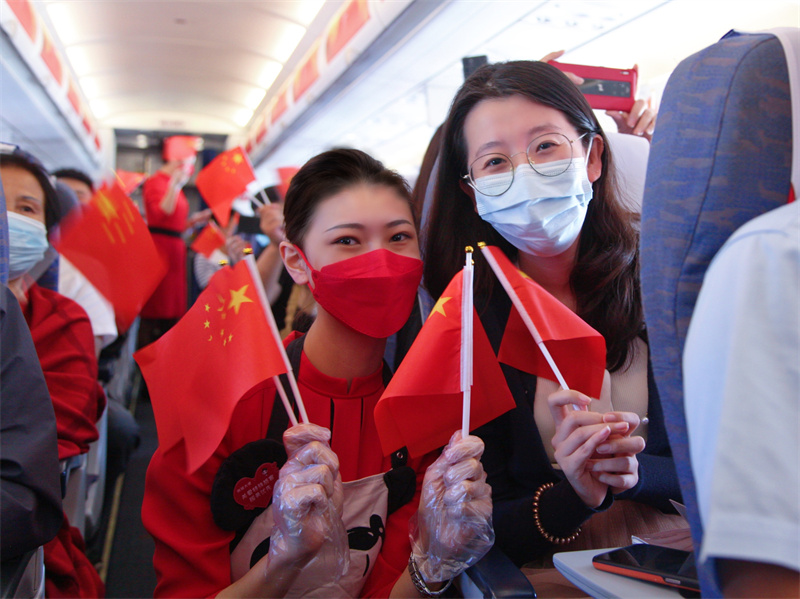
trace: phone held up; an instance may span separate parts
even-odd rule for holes
[[[562,71],[572,73],[582,78],[585,82],[578,86],[593,109],[616,110],[626,112],[630,112],[634,104],[638,77],[638,72],[637,68],[625,69],[620,69],[563,63],[552,60],[547,63]]]
[[[593,556],[592,562],[595,568],[601,570],[645,581],[668,586],[687,591],[699,592],[700,588],[693,553],[667,547],[645,544],[635,544]]]

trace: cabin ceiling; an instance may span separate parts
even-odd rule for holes
[[[730,29],[756,30],[778,26],[800,26],[800,4],[794,0],[763,0],[759,2],[731,0],[555,0],[532,1],[488,0],[363,0],[379,21],[379,30],[367,46],[345,56],[346,64],[289,118],[273,123],[261,146],[253,140],[259,121],[348,3],[316,0],[211,1],[89,0],[28,0],[50,34],[80,95],[101,142],[113,145],[113,130],[170,131],[228,136],[229,145],[253,145],[251,157],[267,185],[276,167],[300,164],[316,153],[332,146],[350,145],[367,150],[412,179],[431,135],[445,117],[451,98],[463,79],[461,57],[486,54],[490,61],[540,58],[551,50],[567,49],[562,61],[617,67],[639,66],[641,95],[652,96],[655,104],[671,70],[683,58],[716,41]],[[63,118],[37,116],[47,110],[48,87],[32,91],[37,81],[14,63],[7,26],[9,6],[16,0],[0,0],[3,31],[0,79],[0,122],[3,134],[31,147],[76,156],[78,163],[98,172],[114,154],[80,156],[80,143],[61,139],[57,151],[46,145],[70,135]],[[32,104],[36,107],[22,120],[14,115]],[[63,157],[44,157],[46,161],[64,163]]]

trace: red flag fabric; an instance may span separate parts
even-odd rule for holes
[[[192,250],[198,253],[203,254],[206,258],[210,258],[214,251],[224,246],[226,241],[225,234],[212,222],[209,223],[196,237],[190,246]]]
[[[383,451],[387,455],[406,445],[412,458],[418,457],[446,444],[453,433],[461,427],[463,393],[460,382],[462,272],[459,272],[444,291],[375,408],[374,416]],[[513,408],[515,403],[479,318],[474,313],[473,356],[473,385],[471,397],[470,430],[477,428]]]
[[[56,249],[70,260],[93,284],[114,307],[118,327],[121,333],[127,330],[166,273],[166,266],[158,253],[145,223],[135,205],[117,183],[111,187],[104,186],[96,192],[89,204],[79,210],[72,211],[61,225],[61,236],[56,242]]]
[[[570,389],[575,389],[593,398],[600,397],[606,362],[606,348],[604,338],[576,314],[512,264],[498,247],[485,247],[483,251],[490,251],[533,322],[552,358]],[[554,373],[516,308],[512,307],[498,354],[498,361],[523,371],[557,381]]]
[[[164,139],[163,157],[165,161],[182,160],[195,156],[200,147],[202,139],[195,136],[172,136]]]
[[[245,192],[249,183],[255,180],[255,175],[246,154],[241,147],[237,147],[220,154],[205,167],[201,170],[196,179],[196,185],[204,199],[209,206],[220,225],[227,226],[233,201],[239,196]]]
[[[146,173],[132,172],[119,169],[115,171],[116,178],[125,193],[129,195],[145,181],[146,177]]]
[[[251,388],[263,380],[287,372],[278,341],[273,332],[258,293],[260,282],[253,279],[247,260],[242,260],[234,268],[226,267],[218,271],[192,307],[177,324],[155,342],[136,352],[134,356],[146,381],[155,416],[160,446],[166,451],[183,439],[185,443],[188,469],[192,473],[209,458],[222,440],[237,402]]]
[[[297,167],[279,167],[277,170],[280,180],[279,184],[277,185],[277,189],[281,201],[285,200],[286,193],[293,177],[300,169]]]

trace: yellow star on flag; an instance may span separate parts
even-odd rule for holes
[[[453,298],[451,297],[441,297],[437,302],[431,311],[429,318],[435,313],[439,313],[446,318],[447,316],[444,310],[444,304]]]
[[[234,308],[235,313],[238,315],[239,309],[242,303],[253,303],[252,299],[246,296],[246,292],[249,285],[246,284],[237,290],[230,289],[231,296],[231,300],[227,308]]]
[[[210,321],[208,320],[207,319],[204,323],[204,328],[210,328]]]

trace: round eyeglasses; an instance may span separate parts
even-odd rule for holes
[[[543,176],[554,177],[564,173],[570,166],[573,156],[573,143],[580,140],[590,133],[588,132],[574,139],[570,139],[562,133],[549,133],[538,136],[531,141],[525,151],[529,165],[534,171]],[[463,176],[477,192],[489,196],[498,196],[503,194],[511,187],[514,177],[514,166],[511,159],[518,154],[510,157],[501,153],[489,153],[476,158],[470,165],[468,174]]]

